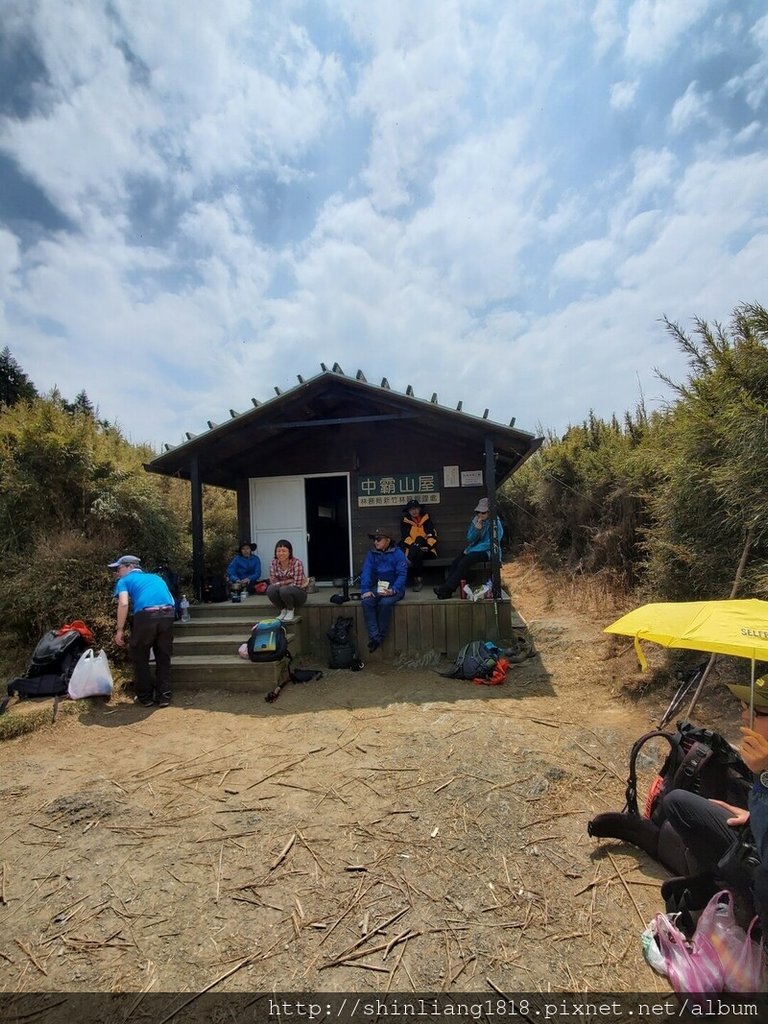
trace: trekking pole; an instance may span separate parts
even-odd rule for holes
[[[754,533],[754,524],[748,528],[746,539],[729,597],[729,599],[734,599],[738,591],[751,547]],[[689,719],[700,697],[704,684],[718,656],[712,653],[686,713],[686,719]],[[753,661],[753,675],[754,673],[754,659]]]
[[[496,483],[495,466],[496,456],[491,438],[486,438],[484,447],[486,488],[488,492],[489,512],[489,527],[492,597],[494,605],[494,626],[492,639],[496,641],[500,640],[499,611],[499,603],[501,599],[500,562],[500,540],[498,536],[496,510]]]

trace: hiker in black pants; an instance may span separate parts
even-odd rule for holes
[[[413,591],[420,592],[423,586],[423,568],[425,560],[437,558],[437,532],[429,513],[417,499],[410,499],[404,507],[401,522],[401,539],[400,546],[405,553],[413,576]]]
[[[141,560],[135,555],[123,555],[107,567],[117,573],[114,593],[118,600],[115,642],[119,647],[126,647],[125,630],[129,609],[133,610],[133,619],[129,641],[127,645],[134,669],[136,695],[133,701],[145,707],[168,707],[172,701],[171,666],[175,612],[174,599],[166,583],[160,576],[141,570]],[[155,678],[153,679],[149,664],[150,651],[155,655]]]
[[[750,687],[728,684],[731,690],[742,702],[742,742],[739,749],[740,755],[754,775],[748,810],[682,790],[674,790],[664,798],[664,808],[667,818],[685,844],[689,870],[700,875],[699,887],[706,886],[707,877],[713,880],[717,877],[719,863],[735,844],[742,829],[755,842],[760,862],[750,876],[744,875],[742,889],[750,889],[754,905],[764,937],[768,937],[768,678],[760,678],[755,683],[753,726],[749,726],[749,711]],[[666,899],[690,880],[672,879],[662,885],[662,894]]]
[[[482,498],[475,507],[474,516],[468,527],[466,535],[467,544],[462,553],[455,558],[442,585],[433,589],[439,600],[450,598],[462,579],[466,578],[469,570],[473,565],[490,559],[491,543],[491,528],[488,498]],[[503,529],[500,519],[496,516],[496,537],[499,544],[503,535]]]

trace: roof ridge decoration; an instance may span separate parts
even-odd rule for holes
[[[346,375],[338,362],[334,362],[330,370],[326,362],[320,362],[321,373],[307,379],[300,374],[296,374],[298,383],[283,391],[279,386],[274,386],[275,398],[270,398],[263,402],[255,397],[250,398],[254,410],[262,408],[279,398],[290,395],[294,391],[323,375],[334,374],[370,387],[377,386],[370,383],[361,369],[357,369],[353,378]],[[482,417],[463,411],[463,400],[458,400],[455,412],[473,419],[485,420],[502,429],[514,429],[516,417],[511,418],[507,427],[499,421],[489,420],[489,408],[484,409]],[[408,384],[403,392],[393,392],[407,398],[433,405],[450,413],[454,410],[440,404],[437,392],[433,392],[429,401],[416,397],[412,384]],[[235,421],[253,411],[239,412],[234,409],[229,409],[230,418]],[[190,442],[200,437],[201,435],[187,431],[181,445]],[[379,387],[384,390],[393,390],[387,377],[382,377]],[[216,430],[221,424],[208,419],[207,424],[209,431]],[[164,447],[167,452],[179,446],[165,443]],[[520,431],[524,433],[535,436],[527,431]]]

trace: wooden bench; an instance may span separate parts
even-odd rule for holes
[[[425,573],[434,571],[440,574],[442,580],[445,580],[448,571],[454,560],[453,558],[437,558],[435,559],[424,559],[423,568]],[[490,574],[490,560],[475,563],[468,572],[470,576],[486,579]]]

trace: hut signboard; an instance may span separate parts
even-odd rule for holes
[[[357,503],[359,508],[401,506],[411,499],[415,499],[424,504],[438,504],[440,500],[439,482],[440,476],[438,472],[429,471],[400,474],[377,475],[373,474],[361,474],[357,481]]]

